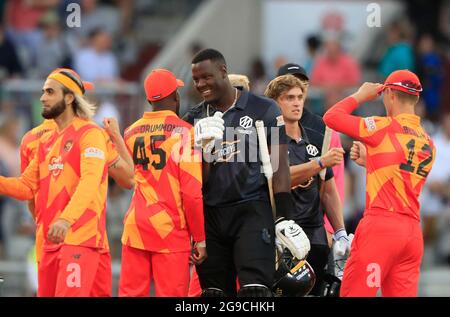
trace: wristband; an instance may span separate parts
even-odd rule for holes
[[[346,231],[345,228],[342,228],[338,230],[333,234],[333,239],[336,241],[340,239],[342,237],[346,237],[348,236]]]
[[[321,158],[319,157],[314,159],[319,165],[321,169],[324,169],[325,167],[321,161]]]

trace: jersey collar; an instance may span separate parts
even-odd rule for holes
[[[176,113],[170,110],[161,110],[163,111],[158,111],[144,112],[143,117],[144,118],[153,118],[158,117],[173,116],[177,116]]]

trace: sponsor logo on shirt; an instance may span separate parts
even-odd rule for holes
[[[103,160],[105,159],[105,155],[103,151],[97,148],[93,147],[88,147],[90,148],[86,148],[84,152],[84,156],[87,158],[98,158]]]
[[[371,132],[376,130],[376,124],[374,118],[370,117],[368,117],[364,119],[366,126],[368,132]]]
[[[284,126],[285,124],[284,119],[282,115],[281,115],[277,117],[276,118],[277,122],[276,126],[278,127],[280,126]]]
[[[251,128],[253,124],[253,119],[248,116],[245,116],[240,118],[239,123],[242,128],[247,129]]]
[[[307,152],[310,156],[314,157],[318,155],[319,153],[319,151],[316,146],[312,144],[308,144],[306,147]]]
[[[217,155],[217,160],[213,163],[215,164],[219,162],[227,162],[231,161],[233,157],[240,153],[240,149],[238,151],[237,144],[241,141],[237,140],[236,141],[228,142],[222,142],[222,148],[213,152],[213,155]]]
[[[52,157],[48,166],[49,172],[55,177],[59,175],[64,168],[64,164],[61,162],[62,160],[61,156],[57,156],[59,157]]]

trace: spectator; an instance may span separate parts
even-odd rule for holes
[[[305,65],[305,69],[307,73],[310,77],[314,64],[317,58],[317,55],[320,49],[321,45],[321,41],[319,37],[315,35],[311,35],[307,37],[306,42],[307,49],[308,53],[308,57],[304,65]]]
[[[72,61],[72,55],[68,41],[61,29],[59,18],[55,11],[49,11],[40,19],[40,24],[42,35],[42,40],[38,46],[37,57],[38,61],[37,68],[37,75],[41,78],[45,78],[50,72],[59,67],[71,67]]]
[[[422,97],[425,103],[426,113],[427,117],[434,120],[438,118],[440,111],[441,96],[440,92],[443,85],[444,78],[444,74],[443,70],[444,66],[440,56],[436,51],[434,39],[431,34],[425,34],[420,37],[418,44],[418,67],[421,80],[422,78],[423,90]]]
[[[109,81],[118,79],[119,72],[119,68],[117,60],[111,49],[112,39],[109,33],[100,29],[96,29],[89,35],[89,46],[80,50],[79,54],[76,55],[74,61],[75,70],[79,73],[81,77],[89,81]]]
[[[407,36],[403,26],[400,22],[393,22],[389,27],[387,31],[387,40],[389,45],[380,62],[379,68],[379,72],[382,77],[385,78],[391,73],[396,70],[405,69],[412,71],[414,71],[414,53],[412,48],[410,44],[407,40]]]
[[[69,29],[70,36],[76,44],[77,48],[83,47],[89,44],[90,34],[96,30],[101,29],[108,33],[114,37],[118,36],[120,25],[120,13],[117,7],[105,5],[99,5],[97,0],[78,0],[79,4],[81,5],[82,27]],[[126,9],[125,17],[129,14]],[[72,0],[66,2],[68,3],[75,2]]]
[[[268,79],[263,61],[259,58],[257,58],[253,60],[251,68],[250,80],[252,83],[252,92],[259,95],[263,95],[269,81]]]
[[[338,33],[330,32],[325,35],[323,48],[323,52],[317,59],[312,70],[312,76],[311,81],[312,85],[320,87],[324,90],[326,101],[325,107],[330,106],[343,97],[342,94],[344,90],[356,85],[360,82],[360,67],[357,61],[349,54],[345,53],[342,49]]]
[[[37,58],[36,54],[40,39],[40,35],[38,29],[38,23],[41,18],[46,12],[46,11],[55,7],[58,5],[59,0],[49,0],[45,1],[33,0],[17,0],[13,1],[8,1],[5,8],[5,23],[8,27],[8,34],[17,47],[19,57],[24,68],[28,70],[36,65]]]
[[[22,71],[22,69],[17,53],[14,43],[12,42],[4,31],[3,27],[0,23],[0,79],[6,77],[11,77],[20,74]]]

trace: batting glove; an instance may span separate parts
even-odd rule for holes
[[[284,218],[280,218],[275,224],[276,242],[277,247],[282,249],[287,248],[296,258],[300,260],[305,259],[310,249],[310,243],[308,238],[304,232],[301,227],[292,220],[285,220]]]
[[[346,230],[344,228],[337,230],[333,235],[333,240],[335,241],[333,250],[335,256],[343,256],[349,253],[350,252],[351,244],[353,239],[353,235],[352,233],[349,237],[347,234]]]
[[[353,234],[347,235],[345,229],[337,230],[333,236],[334,243],[333,246],[333,253],[335,264],[335,276],[342,280],[344,272],[344,268],[350,253],[351,246],[354,236]]]
[[[205,153],[210,153],[214,146],[215,140],[219,140],[223,138],[224,125],[224,121],[222,118],[223,113],[218,111],[211,117],[207,117],[200,120],[195,124],[194,129],[194,137],[195,145],[202,148]]]

